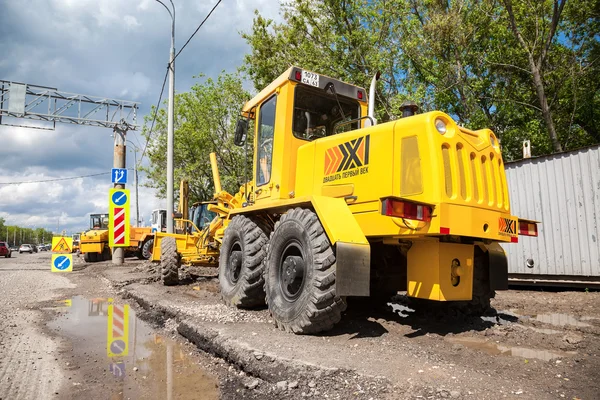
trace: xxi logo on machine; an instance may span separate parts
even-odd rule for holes
[[[369,153],[370,135],[366,135],[335,146],[328,149],[325,152],[324,174],[323,183],[345,178],[356,176],[356,175],[368,173]]]

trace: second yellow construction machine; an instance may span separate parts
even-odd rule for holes
[[[86,262],[96,262],[110,260],[112,257],[112,252],[109,243],[109,214],[90,214],[90,229],[80,235],[79,242],[79,250]],[[144,253],[144,245],[152,238],[151,227],[142,227],[140,228],[131,226],[130,229],[130,246],[125,248],[126,256],[136,255],[139,259],[150,258],[150,252]]]
[[[507,260],[500,243],[518,242],[519,234],[537,236],[536,223],[512,216],[500,145],[494,133],[488,129],[474,131],[461,127],[448,115],[440,111],[418,114],[414,104],[407,104],[400,119],[377,125],[374,115],[374,93],[377,76],[372,79],[368,102],[366,89],[292,66],[244,106],[235,134],[235,144],[244,145],[250,120],[254,120],[253,178],[234,196],[221,191],[215,160],[212,156],[216,204],[208,204],[207,209],[218,214],[206,227],[195,226],[185,249],[176,237],[158,233],[160,255],[165,283],[175,282],[181,256],[186,260],[218,261],[221,297],[228,305],[251,308],[266,301],[277,327],[295,333],[314,333],[332,328],[340,320],[348,296],[386,296],[404,290],[410,297],[441,302],[457,302],[474,312],[481,312],[489,306],[495,290],[507,289]]]

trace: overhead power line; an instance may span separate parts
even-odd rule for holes
[[[193,33],[188,39],[182,47],[177,53],[174,58],[173,63],[178,56],[185,48],[192,39],[203,25],[208,19],[217,7],[221,2],[223,0],[219,0],[213,7],[211,10],[200,24]]]
[[[138,165],[139,166],[144,158],[147,147],[152,135],[152,131],[154,126],[159,109],[163,94],[168,75],[168,69],[167,67],[167,71],[165,74],[161,90],[156,107],[155,106],[155,111],[149,132],[143,149],[142,154],[139,160]]]
[[[85,178],[98,176],[107,175],[111,174],[111,172],[104,172],[102,173],[93,174],[87,175],[83,175],[71,177],[60,178],[56,178],[41,180],[24,181],[16,182],[0,182],[0,185],[13,185],[33,183],[39,183],[50,182],[70,180],[82,178]]]

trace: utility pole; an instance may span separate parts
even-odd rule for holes
[[[175,55],[175,8],[173,0],[169,0],[172,6],[172,10],[168,7],[160,0],[155,0],[159,3],[168,11],[172,19],[171,30],[171,42],[169,64],[169,91],[168,114],[167,158],[167,233],[173,233],[174,191],[173,185],[174,185],[174,128],[174,81],[175,67],[174,63]]]
[[[123,127],[115,126],[114,131],[114,147],[113,168],[126,168],[126,140],[127,124]],[[120,247],[113,247],[112,264],[121,265],[124,263],[124,248]],[[114,189],[125,189],[125,184],[114,183]],[[129,221],[125,222],[129,224]]]

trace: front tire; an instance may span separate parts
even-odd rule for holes
[[[148,260],[152,258],[154,239],[149,239],[143,244],[142,251],[142,255],[143,259]]]
[[[242,215],[234,217],[226,229],[220,251],[219,268],[219,279],[222,298],[225,304],[235,306],[239,308],[246,308],[264,305],[265,297],[264,291],[263,262],[266,255],[266,247],[268,240],[266,229],[250,219]]]
[[[175,237],[164,237],[161,241],[161,261],[160,259],[161,267],[161,279],[164,286],[173,286],[179,284],[179,277],[180,257],[177,251],[177,245]]]
[[[336,295],[336,258],[332,247],[316,214],[310,209],[296,208],[283,215],[276,225],[270,241],[265,264],[265,288],[268,307],[279,329],[300,334],[315,333],[331,329],[341,318],[341,314],[346,308],[345,300]]]

